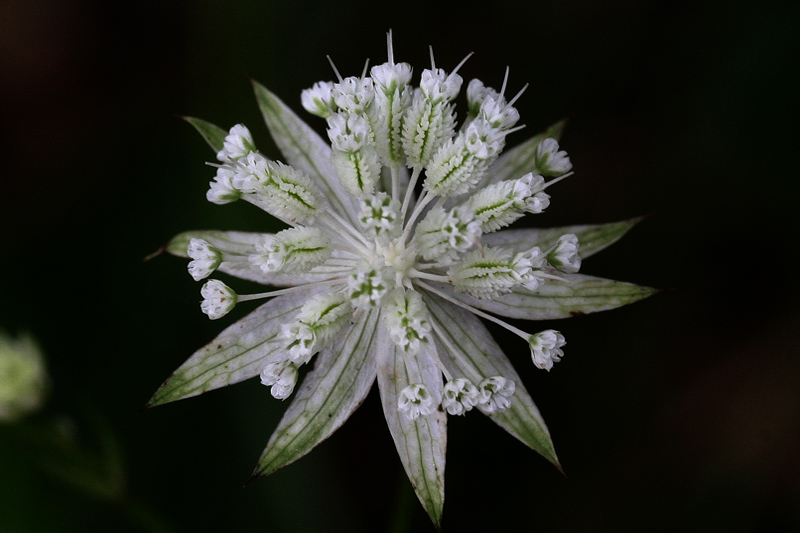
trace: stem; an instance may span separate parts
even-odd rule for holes
[[[426,191],[423,191],[422,195],[415,208],[405,225],[404,232],[399,242],[404,242],[406,241],[415,221],[427,205],[439,197],[434,196]]]
[[[429,273],[420,271],[415,268],[411,268],[408,272],[409,275],[418,278],[426,279],[446,283],[451,283],[451,280],[446,276]]]
[[[439,199],[436,197],[424,191],[420,200],[417,204],[412,214],[407,222],[406,222],[404,230],[398,242],[405,244],[410,234],[416,219],[421,213],[427,204]]]
[[[323,264],[327,266],[329,265],[332,266],[343,266],[353,268],[359,260],[357,259],[348,259],[344,258],[338,259],[334,258],[330,258]]]
[[[488,314],[457,299],[452,297],[441,291],[423,282],[420,281],[416,283],[433,293],[454,304],[474,314],[497,324],[522,338],[527,341],[531,335],[509,324],[498,318]]]
[[[391,166],[391,186],[392,184],[391,197],[394,199],[398,199],[399,193],[400,195],[399,188],[399,169],[396,164]]]
[[[412,197],[415,186],[421,172],[421,167],[415,167],[412,172],[406,191],[405,197],[402,206],[400,220],[404,220]]]
[[[369,257],[373,254],[369,246],[370,243],[348,223],[337,216],[333,216],[333,212],[331,211],[324,214],[331,216],[328,218],[320,217],[319,221],[327,226],[334,234],[334,236],[342,238],[364,257]],[[344,231],[339,230],[344,229]]]
[[[553,179],[549,182],[545,183],[543,189],[545,189],[554,184],[564,179],[573,175],[574,175],[574,172],[568,172],[568,173]]]
[[[335,211],[331,210],[326,212],[327,216],[328,215],[342,225],[343,228],[349,232],[363,243],[363,244],[368,245],[370,244],[368,240],[355,228],[346,220],[339,215]]]
[[[432,263],[417,263],[414,265],[414,269],[425,270],[444,267],[449,266],[449,264],[444,264],[440,262],[436,262]]]

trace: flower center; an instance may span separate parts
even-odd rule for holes
[[[417,255],[413,247],[406,246],[403,238],[397,238],[385,244],[376,243],[375,254],[375,258],[378,262],[382,260],[385,265],[395,271],[395,280],[396,286],[404,286],[411,289],[411,280],[409,273],[416,261]]]

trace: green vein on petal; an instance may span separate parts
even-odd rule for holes
[[[355,214],[351,195],[341,186],[331,163],[331,147],[309,126],[273,93],[254,80],[253,85],[259,107],[276,144],[282,153],[288,164],[310,176],[331,203],[331,207],[341,215],[356,223]]]
[[[440,526],[444,501],[444,478],[446,443],[446,413],[439,409],[428,415],[420,415],[414,421],[398,410],[398,400],[401,390],[411,383],[404,355],[389,337],[385,328],[381,328],[378,343],[382,350],[378,370],[378,383],[385,417],[404,468],[421,503],[436,526]],[[408,358],[408,364],[414,365],[415,372],[422,376],[423,382],[435,398],[441,398],[443,387],[441,373],[433,358],[433,346],[423,345],[416,356]]]
[[[617,222],[593,225],[573,225],[560,227],[540,229],[507,229],[482,236],[482,243],[486,245],[507,247],[517,252],[522,252],[530,249],[534,246],[538,246],[544,252],[554,245],[560,236],[571,233],[577,236],[579,243],[579,256],[584,259],[612,245],[645,217],[638,217]]]
[[[373,309],[346,331],[340,343],[333,348],[328,348],[317,354],[314,368],[307,374],[259,460],[254,476],[265,476],[301,458],[338,429],[363,401],[375,380],[377,363],[375,355],[379,312]]]
[[[147,407],[152,407],[181,399],[198,395],[208,391],[236,383],[258,375],[270,356],[276,351],[277,345],[270,342],[280,334],[281,326],[298,311],[308,297],[318,291],[312,288],[290,295],[276,297],[224,330],[210,343],[196,352],[165,381],[148,402]]]
[[[483,378],[499,375],[515,382],[516,390],[511,399],[511,406],[502,413],[494,413],[487,416],[513,436],[543,456],[555,465],[560,466],[546,425],[531,397],[524,388],[521,379],[508,359],[479,318],[468,311],[443,300],[435,296],[426,294],[425,300],[431,312],[431,318],[448,338],[437,340],[438,349],[448,352],[450,348],[457,350],[458,354],[441,359],[455,377],[464,376],[470,377],[475,372]]]

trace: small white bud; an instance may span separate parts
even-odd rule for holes
[[[447,382],[444,386],[442,406],[450,415],[464,415],[474,407],[478,402],[479,390],[472,382],[464,378],[458,378]]]
[[[336,106],[342,110],[352,113],[363,113],[373,100],[375,95],[375,89],[371,78],[349,77],[333,85],[332,94]]]
[[[410,65],[406,63],[391,64],[389,62],[371,67],[370,73],[375,85],[387,96],[393,95],[396,89],[405,87],[411,80],[412,74],[412,70]]]
[[[242,193],[247,194],[252,194],[262,189],[265,184],[270,180],[270,162],[267,158],[260,154],[255,152],[251,152],[235,167],[231,182],[233,187]]]
[[[579,245],[577,236],[573,234],[564,234],[558,240],[553,250],[547,256],[547,261],[553,266],[563,272],[570,273],[578,272],[581,265],[581,259],[579,255]]]
[[[544,192],[538,192],[525,200],[525,211],[534,214],[542,213],[550,204],[550,196]]]
[[[332,92],[334,85],[332,82],[326,82],[322,81],[314,84],[311,88],[303,90],[301,94],[301,103],[305,110],[312,114],[328,119],[336,108]]]
[[[454,99],[459,93],[463,80],[458,74],[452,72],[449,76],[443,69],[425,69],[422,73],[419,87],[422,92],[429,101],[435,104],[444,101],[448,102]]]
[[[238,298],[235,292],[222,282],[218,280],[210,280],[205,283],[201,289],[201,294],[204,299],[201,305],[201,311],[207,315],[213,320],[218,319],[224,316],[233,309],[237,302]]]
[[[436,205],[429,211],[425,217],[417,226],[415,230],[414,242],[420,255],[427,260],[434,260],[447,265],[458,259],[459,255],[467,251],[479,240],[481,233],[481,222],[473,217],[473,213],[462,207],[456,207],[446,212],[441,206]]]
[[[187,254],[192,260],[188,265],[188,270],[190,274],[195,281],[199,281],[209,276],[212,272],[218,268],[222,261],[222,254],[205,240],[196,238],[192,238],[187,248]]]
[[[514,394],[515,388],[514,382],[501,376],[495,376],[484,379],[479,385],[478,404],[480,409],[487,413],[503,413],[510,405],[510,397]]]
[[[282,325],[281,334],[290,360],[299,365],[307,363],[316,352],[319,351],[316,332],[316,324],[312,325],[299,321]]]
[[[223,144],[223,149],[217,153],[217,159],[223,162],[234,161],[256,150],[252,137],[248,129],[244,125],[240,124],[232,127],[229,133],[225,138]]]
[[[263,385],[271,387],[271,393],[274,398],[282,400],[288,398],[292,393],[297,382],[298,376],[298,370],[295,364],[288,361],[276,361],[267,363],[260,374],[260,380]]]
[[[405,291],[398,289],[389,297],[382,314],[391,340],[408,355],[413,355],[417,353],[422,343],[430,343],[430,334],[431,328],[428,310],[417,291]]]
[[[433,413],[436,409],[436,404],[431,394],[425,385],[421,384],[412,384],[402,389],[398,399],[398,409],[410,419],[415,420],[421,415],[425,416]]]
[[[493,162],[505,146],[505,133],[488,123],[485,119],[480,118],[471,122],[465,131],[465,146],[468,151],[477,158],[483,161],[485,166]]]
[[[305,303],[292,322],[282,325],[281,342],[290,359],[297,364],[304,364],[316,353],[331,343],[334,337],[349,321],[352,315],[352,306],[340,291],[317,294]]]
[[[353,113],[346,113],[342,112],[334,115],[328,120],[328,135],[334,149],[339,151],[351,153],[360,150],[371,141],[371,132],[369,123],[364,116]]]
[[[500,247],[485,247],[468,253],[456,264],[449,269],[448,274],[452,280],[454,287],[458,290],[479,298],[492,298],[511,291],[515,286],[523,285],[531,289],[533,284],[538,284],[538,280],[535,276],[534,268],[538,268],[541,262],[538,248],[534,248],[524,253],[513,254],[509,251]]]
[[[468,116],[473,119],[477,117],[480,111],[482,102],[488,97],[496,97],[500,95],[493,89],[488,87],[485,87],[482,81],[478,79],[472,79],[469,83],[467,89]]]
[[[529,344],[531,351],[531,355],[534,365],[539,368],[549,371],[552,367],[554,363],[560,361],[564,354],[561,348],[566,344],[564,336],[556,330],[548,329],[533,335],[529,339]]]
[[[504,98],[499,96],[488,96],[481,104],[479,116],[488,122],[494,128],[501,130],[507,130],[513,127],[520,118],[517,110],[513,107],[507,104]]]
[[[234,175],[233,186],[247,194],[245,199],[263,209],[274,216],[288,222],[301,222],[315,219],[322,204],[322,196],[309,177],[292,167],[276,161],[270,161],[254,152],[246,157],[246,165]]]
[[[331,255],[332,251],[330,239],[324,235],[322,231],[314,227],[297,227],[284,230],[274,235],[265,235],[263,240],[255,244],[256,253],[249,257],[251,263],[259,267],[266,273],[279,271],[286,273],[298,273],[307,272],[313,268],[324,263]]]
[[[542,176],[537,174],[529,173],[518,179],[522,182],[526,183],[530,191],[530,195],[525,199],[524,204],[519,206],[520,209],[533,214],[541,214],[550,204],[550,196],[543,191],[547,186]]]
[[[547,138],[540,142],[536,149],[536,166],[539,173],[545,176],[561,175],[571,170],[572,166],[566,151],[559,151],[559,144],[554,138]]]
[[[360,202],[360,207],[358,219],[368,236],[375,238],[381,238],[385,237],[389,238],[399,236],[401,229],[399,214],[400,208],[400,204],[398,200],[391,198],[386,192],[380,192],[364,197]]]
[[[550,195],[544,192],[546,185],[543,177],[537,174],[529,173],[521,177],[519,180],[525,182],[530,190],[530,195],[525,200],[524,205],[520,205],[520,209],[536,215],[542,212],[550,206]]]
[[[367,308],[374,307],[380,303],[383,297],[392,287],[392,277],[386,275],[380,270],[376,268],[370,268],[363,270],[358,270],[350,275],[347,280],[348,284],[348,295],[353,306],[359,308]]]
[[[545,256],[538,247],[533,247],[526,251],[515,254],[511,261],[511,267],[514,273],[514,276],[520,285],[530,290],[537,290],[544,278],[537,274],[541,273],[546,260]]]
[[[238,200],[241,196],[241,191],[235,188],[232,181],[236,173],[230,167],[220,167],[217,171],[214,181],[210,182],[210,187],[206,194],[207,201],[220,205],[226,204]]]
[[[528,180],[520,179],[497,182],[477,191],[465,202],[465,208],[474,213],[476,218],[482,222],[482,232],[487,233],[495,231],[509,225],[523,216],[526,210],[526,203],[532,193]]]

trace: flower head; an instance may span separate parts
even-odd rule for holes
[[[242,198],[291,226],[275,234],[199,231],[179,235],[168,245],[169,252],[193,259],[192,274],[198,280],[213,270],[279,288],[262,294],[238,295],[217,279],[204,284],[202,309],[213,319],[220,318],[239,302],[271,298],[190,358],[156,393],[149,405],[165,403],[259,375],[276,399],[295,397],[260,459],[255,475],[266,475],[304,455],[344,423],[377,379],[386,419],[403,462],[428,513],[438,524],[443,498],[443,469],[425,466],[443,463],[447,415],[463,415],[476,407],[512,435],[557,464],[547,428],[516,371],[481,319],[493,322],[530,344],[535,366],[548,369],[562,356],[563,336],[550,330],[532,335],[499,318],[542,320],[613,308],[648,296],[653,290],[576,273],[582,259],[619,239],[635,222],[547,229],[503,229],[527,214],[541,213],[551,202],[546,189],[564,177],[572,165],[555,140],[559,126],[504,155],[502,151],[519,118],[513,102],[504,96],[507,78],[499,92],[474,79],[467,86],[468,111],[465,124],[457,126],[454,100],[464,84],[456,66],[451,72],[431,64],[413,88],[411,66],[395,61],[390,37],[388,61],[359,76],[318,83],[301,94],[302,107],[327,121],[329,144],[265,87],[254,85],[261,109],[285,162],[273,161],[258,151],[240,125],[228,132],[202,122],[203,131],[214,131],[218,150],[226,154],[207,197],[217,205]],[[313,366],[298,384],[301,366]]]

